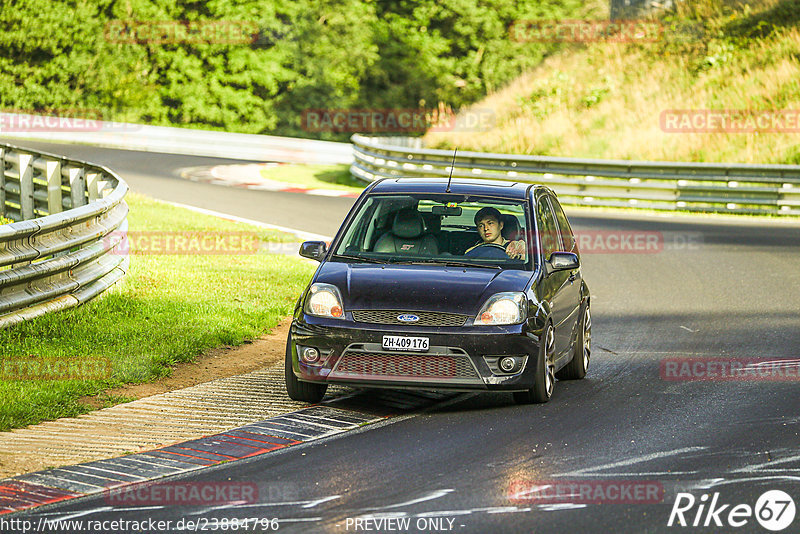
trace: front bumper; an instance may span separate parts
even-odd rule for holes
[[[302,314],[292,322],[290,343],[293,370],[296,377],[302,381],[349,385],[363,387],[383,387],[421,389],[442,389],[468,391],[521,391],[533,387],[539,343],[539,336],[529,331],[527,324],[487,327],[419,327],[360,323],[350,320],[322,319]],[[430,348],[424,352],[383,350],[382,343],[383,335],[396,335],[429,338]],[[298,347],[315,347],[320,353],[320,360],[312,364],[303,362],[299,357]],[[509,373],[503,373],[496,365],[498,357],[515,356],[520,366]]]

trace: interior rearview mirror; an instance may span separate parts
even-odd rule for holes
[[[450,206],[436,205],[431,208],[433,215],[443,216],[460,216],[462,213],[462,208],[458,206]]]

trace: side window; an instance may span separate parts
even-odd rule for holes
[[[548,259],[552,252],[558,251],[559,245],[556,232],[556,226],[554,216],[546,196],[541,196],[537,206],[537,223],[545,259]]]
[[[574,249],[575,243],[571,227],[562,208],[557,200],[553,197],[549,197],[555,214],[555,217],[558,223],[561,239],[563,246],[563,251],[571,252]]]
[[[352,222],[347,232],[338,249],[337,254],[353,253],[365,250],[368,245],[365,241],[372,238],[367,233],[374,233],[374,229],[370,227],[368,223],[373,217],[376,211],[377,204],[373,198],[369,198],[361,209],[357,219]]]

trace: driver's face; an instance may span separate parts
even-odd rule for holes
[[[503,227],[503,223],[491,217],[487,217],[480,220],[477,224],[477,229],[484,243],[501,243],[502,241],[501,231]]]

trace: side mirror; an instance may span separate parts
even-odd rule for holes
[[[327,251],[326,243],[322,241],[306,241],[301,244],[299,252],[300,256],[319,261],[321,261]]]
[[[579,268],[580,265],[578,257],[576,254],[568,252],[552,252],[548,261],[553,272],[565,270],[573,270]]]

